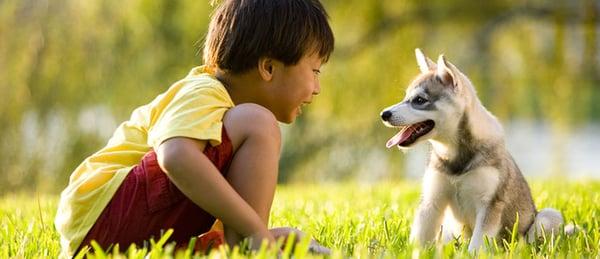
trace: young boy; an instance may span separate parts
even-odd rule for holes
[[[212,17],[204,48],[204,66],[192,69],[188,76],[174,84],[150,103],[136,109],[129,120],[120,125],[105,147],[85,160],[72,174],[67,188],[62,192],[55,223],[61,238],[62,256],[72,256],[95,239],[104,249],[114,244],[126,249],[130,244],[140,244],[152,237],[158,238],[163,230],[174,229],[171,240],[183,245],[192,238],[208,231],[217,218],[224,224],[224,239],[230,245],[234,245],[244,238],[251,237],[251,246],[257,248],[264,239],[273,244],[276,238],[287,235],[292,230],[287,228],[268,230],[267,226],[277,180],[281,140],[280,130],[277,122],[292,123],[301,112],[301,107],[311,102],[320,91],[319,76],[321,64],[327,61],[333,49],[334,40],[325,9],[318,0],[224,0]]]

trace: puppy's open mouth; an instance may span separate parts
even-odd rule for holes
[[[421,137],[428,133],[434,128],[435,124],[433,120],[428,120],[422,122],[402,127],[399,133],[394,136],[387,142],[386,146],[389,148],[393,146],[400,145],[398,146],[406,147],[414,143]]]

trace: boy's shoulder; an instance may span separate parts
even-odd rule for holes
[[[172,85],[170,90],[176,90],[179,94],[183,94],[200,91],[204,93],[208,93],[223,94],[229,96],[227,90],[221,81],[216,78],[211,71],[204,66],[199,66],[191,69],[187,76]]]
[[[195,86],[199,87],[216,88],[224,87],[222,83],[215,77],[211,70],[204,66],[198,66],[191,69],[189,73],[180,81],[188,85]]]
[[[205,100],[213,100],[213,102],[218,102],[230,107],[235,106],[224,84],[216,78],[212,72],[205,66],[199,66],[191,69],[191,71],[182,79],[173,84],[167,91],[156,99],[162,99],[165,97],[172,101],[183,101],[191,98],[195,99],[199,98]]]

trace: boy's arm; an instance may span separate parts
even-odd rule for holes
[[[275,240],[267,228],[267,222],[263,222],[259,216],[249,204],[236,192],[202,151],[206,145],[206,141],[202,141],[181,137],[175,137],[167,140],[160,144],[156,152],[159,165],[172,181],[189,199],[212,215],[219,219],[243,236],[253,238],[253,244],[259,246],[262,239],[267,239],[272,244]]]

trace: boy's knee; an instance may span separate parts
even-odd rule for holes
[[[237,105],[229,110],[225,115],[224,120],[225,126],[228,132],[231,133],[240,135],[244,138],[253,137],[264,137],[275,138],[276,141],[280,141],[281,135],[278,122],[273,113],[264,107],[257,104],[249,103],[245,103],[243,104]]]

